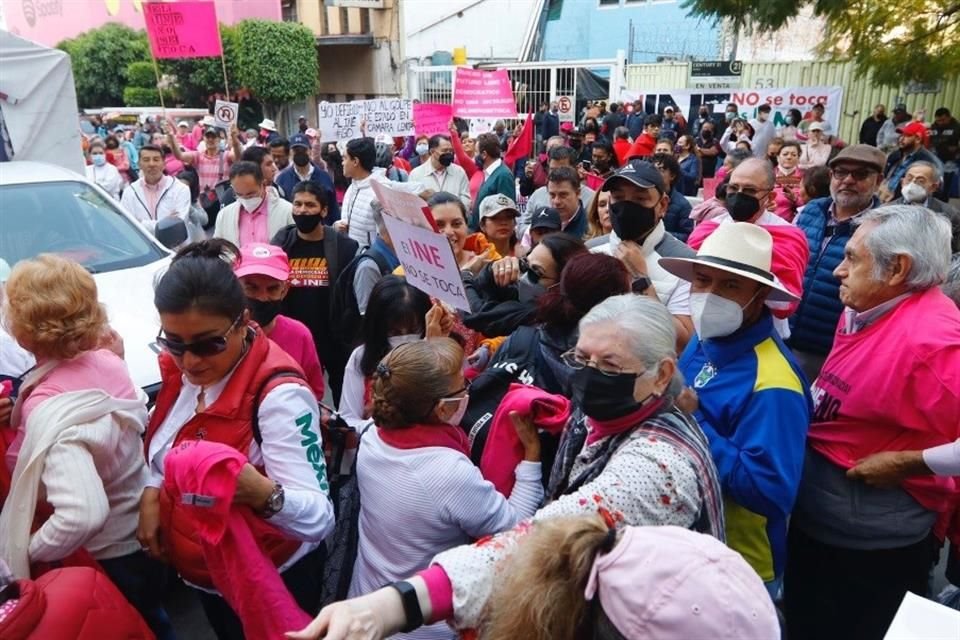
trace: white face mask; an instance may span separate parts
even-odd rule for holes
[[[904,201],[908,203],[922,204],[928,199],[928,192],[920,185],[915,182],[912,182],[903,186],[901,192]]]
[[[691,317],[698,337],[702,340],[727,336],[738,330],[743,322],[743,309],[735,302],[712,293],[690,293],[690,300]]]
[[[405,335],[392,336],[388,337],[388,342],[391,349],[393,349],[403,344],[417,341],[423,338],[418,334],[403,334]]]
[[[459,400],[456,411],[444,420],[445,423],[454,426],[459,426],[459,425],[463,418],[467,409],[469,400],[469,394],[464,394]]]
[[[426,144],[421,143],[421,144],[416,145],[416,153],[419,155],[425,155],[428,151],[428,145]]]
[[[262,204],[263,200],[263,196],[257,196],[252,198],[237,198],[237,200],[246,211],[251,212],[255,210]]]

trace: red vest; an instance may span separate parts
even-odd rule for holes
[[[307,388],[301,367],[285,352],[258,329],[249,351],[236,368],[220,396],[201,413],[196,415],[181,428],[174,439],[174,446],[191,439],[203,439],[228,445],[246,455],[254,436],[252,420],[263,398],[277,385],[294,382]],[[160,525],[168,557],[183,578],[197,585],[209,588],[213,586],[203,558],[199,537],[180,507],[165,489],[160,494]],[[151,440],[178,398],[182,387],[182,374],[169,354],[163,352],[159,358],[162,384],[146,433],[145,446],[148,453]],[[291,540],[265,520],[257,520],[252,532],[260,548],[279,567],[301,546],[301,541]]]

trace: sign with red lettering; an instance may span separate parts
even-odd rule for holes
[[[518,118],[516,103],[507,70],[486,71],[461,67],[457,67],[455,74],[453,93],[453,115],[464,118]]]
[[[222,48],[214,2],[192,1],[183,1],[178,3],[156,2],[147,2],[143,4],[147,33],[153,57],[157,59],[172,59],[222,56]]]

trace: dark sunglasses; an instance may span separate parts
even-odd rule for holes
[[[857,181],[863,181],[875,173],[877,173],[874,169],[862,168],[852,170],[840,168],[830,170],[833,177],[839,180],[843,180],[850,176],[851,176]]]
[[[537,284],[543,275],[534,269],[532,267],[526,258],[521,258],[519,261],[519,269],[521,274],[528,274],[528,281],[532,284]]]
[[[156,338],[156,342],[174,356],[180,357],[189,352],[199,357],[209,357],[224,352],[227,347],[227,336],[238,324],[242,317],[241,313],[222,335],[209,337],[189,343],[171,339],[161,336],[162,328]]]

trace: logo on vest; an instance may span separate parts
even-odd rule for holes
[[[300,433],[303,438],[300,445],[306,449],[306,458],[313,468],[319,487],[325,491],[329,490],[323,452],[319,443],[319,438],[316,432],[311,428],[312,418],[312,414],[307,413],[295,420],[295,424],[300,428]]]

